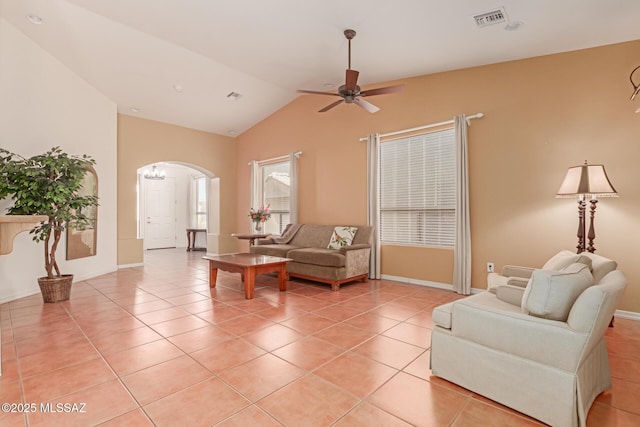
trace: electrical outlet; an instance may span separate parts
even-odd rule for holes
[[[488,262],[487,265],[487,272],[491,273],[494,272],[494,263],[490,262]]]

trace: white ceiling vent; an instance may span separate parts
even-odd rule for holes
[[[501,7],[493,10],[478,14],[474,16],[475,21],[478,27],[482,28],[483,27],[499,24],[507,21],[506,13],[503,7]]]

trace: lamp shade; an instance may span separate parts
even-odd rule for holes
[[[618,195],[608,178],[603,165],[599,164],[587,164],[586,161],[584,165],[576,166],[569,168],[562,184],[556,195],[558,197],[592,196],[605,197],[618,197]]]

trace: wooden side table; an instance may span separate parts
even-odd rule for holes
[[[197,233],[200,232],[205,233],[205,237],[206,235],[206,229],[187,228],[186,231],[187,235],[188,245],[186,250],[189,251],[206,251],[206,248],[199,247],[195,247],[195,242]]]
[[[272,234],[266,233],[268,234],[244,234],[239,233],[235,234],[232,234],[232,236],[237,238],[241,240],[249,240],[249,245],[252,246],[254,245],[256,239],[266,238],[270,236]]]

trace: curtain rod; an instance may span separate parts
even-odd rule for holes
[[[285,156],[281,156],[268,159],[262,160],[257,161],[257,163],[268,163],[276,161],[285,160],[289,158],[289,155],[283,155]],[[301,154],[302,154],[302,150],[294,153],[294,154],[298,159]],[[252,162],[249,162],[248,165],[252,165]]]
[[[435,123],[413,128],[398,131],[382,134],[380,134],[380,137],[392,136],[400,134],[441,126],[454,123],[454,119],[441,122]],[[477,113],[477,114],[465,117],[466,120],[469,126],[470,124],[470,120],[473,119],[481,118],[485,115],[482,113]],[[361,141],[366,141],[368,137],[363,137],[358,140]]]

